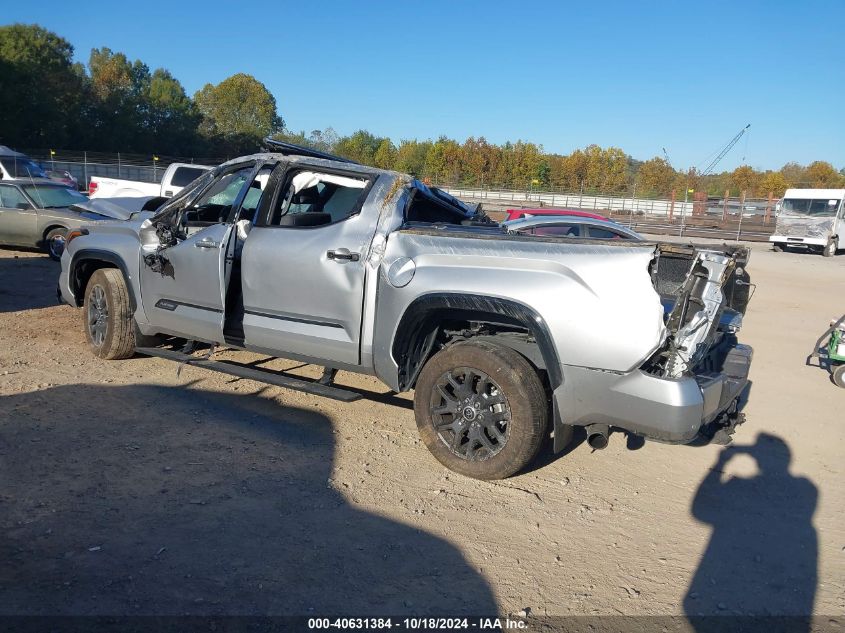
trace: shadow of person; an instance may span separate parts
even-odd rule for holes
[[[266,615],[495,614],[498,608],[489,587],[453,544],[416,528],[354,506],[354,499],[380,490],[384,507],[406,492],[365,471],[358,457],[334,473],[335,432],[328,418],[313,411],[283,405],[256,395],[237,395],[167,387],[74,385],[3,397],[0,403],[0,528],[5,536],[0,541],[0,614],[77,615]]]
[[[723,450],[713,468],[702,482],[693,501],[691,511],[695,518],[712,526],[712,535],[684,599],[684,610],[696,627],[712,630],[713,620],[696,620],[694,616],[725,615],[732,614],[774,616],[793,616],[791,631],[808,630],[813,607],[817,578],[817,537],[812,522],[818,495],[815,485],[808,479],[791,475],[788,470],[791,458],[789,447],[780,437],[761,432],[753,446],[732,446]],[[724,467],[735,455],[747,454],[756,460],[759,473],[752,477],[732,477],[722,482]]]

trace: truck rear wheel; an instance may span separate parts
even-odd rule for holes
[[[786,246],[785,244],[778,242],[774,242],[772,246],[773,251],[776,252],[782,252],[785,250]]]
[[[129,358],[134,354],[135,344],[133,316],[127,288],[123,276],[119,270],[112,268],[102,268],[95,271],[89,280],[85,291],[83,309],[83,326],[87,341],[92,351],[97,357],[108,360]]]
[[[548,409],[546,394],[538,373],[524,357],[511,349],[486,341],[456,343],[436,354],[424,365],[417,382],[414,400],[415,417],[420,436],[432,454],[446,467],[467,476],[485,480],[505,478],[521,470],[535,458],[546,436]]]

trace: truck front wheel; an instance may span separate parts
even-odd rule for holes
[[[134,325],[128,291],[123,276],[119,270],[112,268],[102,268],[95,271],[90,278],[85,291],[83,309],[83,327],[89,347],[97,357],[109,360],[130,358],[134,353],[135,348]]]
[[[837,242],[835,239],[831,239],[825,246],[822,251],[822,255],[825,257],[832,257],[836,254],[837,250]]]
[[[509,348],[485,341],[456,343],[436,354],[424,366],[417,381],[414,402],[415,417],[420,436],[432,454],[446,467],[467,476],[485,480],[505,478],[521,470],[535,458],[546,435],[548,412],[547,397],[538,373],[523,356]]]

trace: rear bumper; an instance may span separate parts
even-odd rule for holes
[[[667,379],[654,376],[640,370],[622,374],[571,366],[564,367],[564,382],[554,393],[557,415],[554,423],[581,426],[596,423],[602,423],[659,441],[671,443],[688,443],[694,440],[725,412],[734,408],[734,404],[748,382],[748,374],[753,353],[749,346],[735,344],[725,355],[719,370],[679,379]]]

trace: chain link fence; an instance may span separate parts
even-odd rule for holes
[[[20,149],[25,153],[47,170],[67,171],[78,181],[80,188],[87,189],[92,176],[115,178],[152,183],[159,183],[166,168],[173,163],[184,163],[216,166],[229,158],[204,158],[116,153],[40,149]]]

